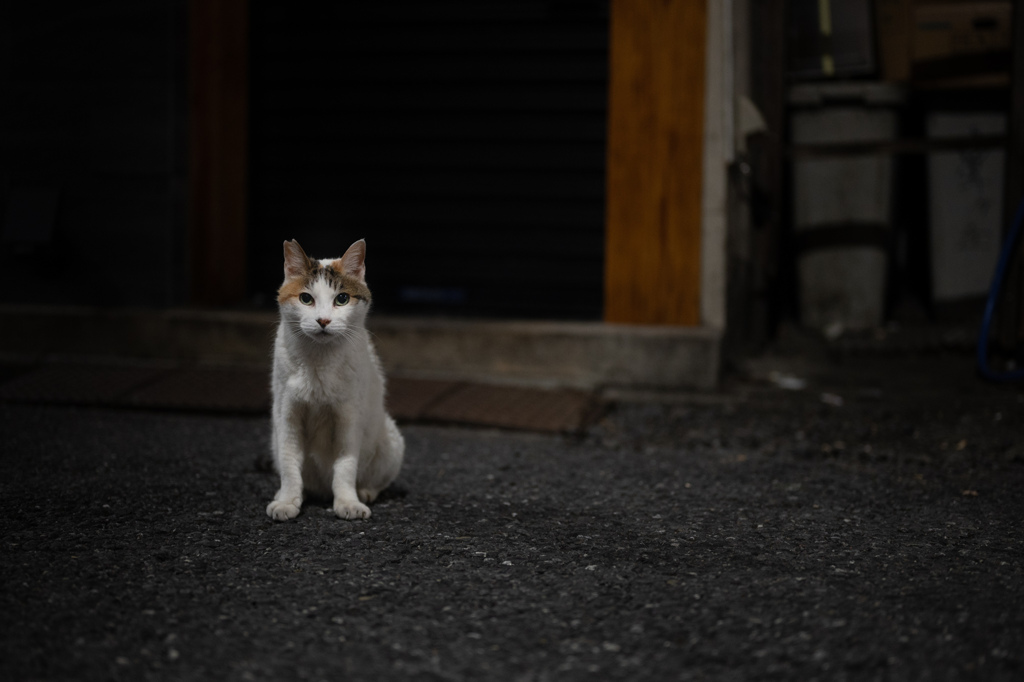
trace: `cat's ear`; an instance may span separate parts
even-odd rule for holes
[[[309,271],[309,263],[308,258],[302,248],[297,241],[293,240],[284,241],[284,271],[286,280],[298,278],[303,276]]]
[[[360,281],[365,282],[365,275],[366,271],[365,264],[366,245],[365,240],[361,239],[351,245],[341,258],[332,262],[332,267],[343,274],[354,277]]]

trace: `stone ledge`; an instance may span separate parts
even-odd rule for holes
[[[277,314],[267,313],[181,309],[154,310],[125,308],[47,307],[0,305],[0,352],[30,356],[93,356],[181,360],[212,364],[251,365],[266,365],[270,360]]]
[[[498,381],[536,385],[587,388],[612,385],[714,389],[718,382],[720,333],[702,328],[649,327],[585,322],[430,320],[403,318],[378,318],[371,325],[377,347],[389,371],[394,375],[427,378],[455,378],[476,381]]]
[[[718,384],[721,333],[712,329],[622,325],[588,322],[499,321],[371,316],[370,331],[389,375],[398,376],[584,388],[611,386],[712,389]],[[277,318],[276,313],[172,309],[162,310],[43,307],[0,305],[0,352],[35,357],[60,356],[93,356],[173,359],[213,364],[264,366],[269,362]]]

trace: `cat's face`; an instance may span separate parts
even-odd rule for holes
[[[364,324],[371,299],[370,292],[365,282],[365,243],[362,239],[354,243],[341,258],[318,260],[310,259],[295,240],[284,242],[285,265],[285,280],[278,292],[278,300],[282,318],[293,333],[318,343],[331,343],[340,341]]]

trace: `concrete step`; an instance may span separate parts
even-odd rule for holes
[[[501,321],[392,317],[371,315],[369,327],[387,373],[393,377],[513,384],[546,388],[563,387],[587,390],[608,386],[711,390],[718,385],[721,332],[713,329],[622,325],[589,322]],[[96,357],[156,359],[236,366],[262,367],[269,365],[277,318],[276,313],[172,309],[160,310],[34,307],[9,305],[0,307],[0,353],[35,358],[72,357]]]

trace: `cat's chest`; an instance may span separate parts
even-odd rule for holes
[[[316,405],[336,405],[356,398],[360,391],[360,383],[358,373],[351,371],[343,365],[333,363],[325,366],[301,366],[294,368],[285,381],[285,389],[295,401]]]

